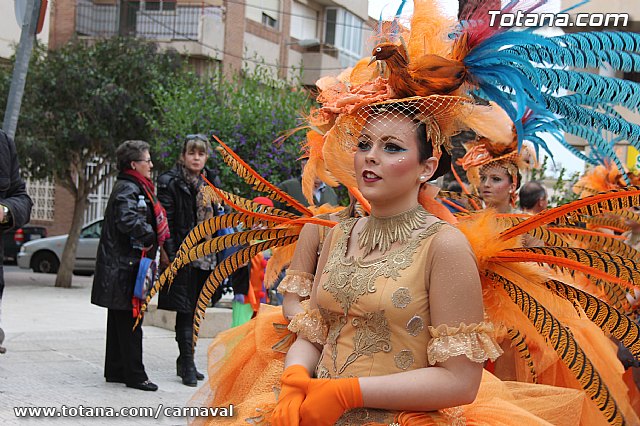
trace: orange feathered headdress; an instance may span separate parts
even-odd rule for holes
[[[400,34],[385,34],[375,40],[377,44],[371,58],[362,58],[353,68],[343,71],[338,77],[324,77],[317,81],[319,107],[306,116],[310,131],[305,146],[309,162],[303,174],[303,189],[306,195],[311,194],[314,180],[318,177],[330,185],[342,184],[355,189],[354,150],[361,131],[366,123],[371,123],[380,112],[395,112],[410,116],[427,125],[428,138],[432,144],[435,157],[450,148],[450,137],[462,130],[471,129],[480,135],[496,140],[512,139],[511,122],[507,116],[504,122],[497,124],[486,119],[494,110],[501,110],[496,106],[478,105],[467,92],[467,87],[457,83],[464,75],[464,69],[459,69],[454,53],[453,41],[448,36],[454,22],[442,13],[439,5],[433,0],[422,0],[415,3],[410,32],[405,26],[399,26]],[[419,71],[425,67],[430,69],[429,78],[423,78]],[[394,60],[385,60],[385,55],[393,55]],[[388,31],[393,26],[383,25]],[[384,36],[388,41],[379,43]]]
[[[467,120],[470,128],[481,130],[481,135],[474,141],[464,144],[468,152],[458,162],[467,173],[467,177],[470,183],[477,188],[480,183],[480,171],[485,168],[495,166],[502,167],[511,177],[513,182],[519,185],[518,178],[519,172],[530,169],[536,165],[537,161],[536,155],[532,146],[525,142],[518,151],[518,140],[515,128],[504,110],[494,103],[490,103],[490,109],[484,109],[473,115]]]
[[[576,183],[573,187],[573,191],[581,198],[610,190],[623,188],[627,186],[622,174],[618,168],[612,162],[605,162],[605,164],[596,166],[585,173]],[[631,185],[640,185],[640,173],[636,171],[626,173],[631,182]]]

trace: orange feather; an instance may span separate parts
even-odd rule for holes
[[[357,201],[362,207],[366,213],[370,214],[371,212],[371,207],[369,202],[364,197],[360,191],[355,187],[349,187],[347,188],[349,192]]]
[[[490,259],[491,262],[527,262],[546,263],[554,266],[558,266],[581,272],[593,276],[612,282],[618,283],[626,286],[630,289],[634,288],[633,282],[614,276],[595,268],[570,259],[556,257],[556,256],[527,252],[506,252],[504,251],[497,254]]]
[[[564,216],[574,214],[579,210],[590,207],[591,209],[589,214],[597,214],[611,209],[608,202],[624,198],[636,197],[640,196],[640,187],[629,187],[623,190],[615,190],[588,197],[551,209],[542,212],[501,233],[500,238],[505,240],[524,233],[535,228],[549,223]]]
[[[291,222],[291,219],[284,217],[275,216],[275,215],[264,214],[248,210],[240,206],[232,201],[226,197],[224,193],[212,184],[206,177],[202,176],[205,181],[219,197],[220,196],[229,206],[238,211],[265,221],[267,222],[278,223],[283,224]]]
[[[285,192],[281,190],[269,182],[252,169],[252,168],[225,144],[214,134],[213,137],[224,149],[237,162],[258,181],[264,185],[276,196],[305,215],[309,216],[313,215],[311,211]]]

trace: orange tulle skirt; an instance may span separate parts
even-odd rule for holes
[[[270,413],[275,405],[280,376],[283,370],[285,353],[272,350],[275,344],[287,340],[286,321],[279,307],[262,305],[256,318],[241,326],[220,333],[214,340],[209,349],[208,381],[200,388],[189,402],[189,406],[223,407],[234,404],[234,418],[208,418],[200,417],[189,419],[192,425],[226,425],[269,424]],[[541,385],[502,381],[485,371],[477,398],[472,404],[436,412],[389,412],[392,421],[404,426],[464,424],[471,425],[549,425],[566,426],[600,424],[600,419],[584,419],[582,415],[588,397],[580,390]],[[364,424],[388,426],[388,422],[368,422]]]

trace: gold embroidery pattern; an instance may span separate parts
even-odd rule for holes
[[[406,328],[409,334],[414,337],[424,330],[424,323],[423,319],[419,316],[415,314],[407,323]]]
[[[453,426],[466,426],[467,422],[462,407],[457,406],[449,408],[440,410],[439,411],[447,421],[447,424]]]
[[[333,312],[329,311],[325,308],[319,307],[320,312],[324,319],[326,324],[328,324],[328,330],[326,343],[329,347],[331,351],[331,355],[333,366],[333,374],[337,375],[337,340],[343,327],[347,324],[347,320],[346,316]]]
[[[395,363],[398,368],[402,370],[406,370],[411,367],[414,363],[414,358],[413,353],[409,350],[405,349],[400,351],[399,353],[394,356]]]
[[[454,356],[465,355],[469,360],[480,363],[490,359],[494,361],[502,354],[502,350],[495,340],[495,331],[492,323],[485,322],[467,325],[461,322],[459,327],[450,327],[443,323],[437,327],[428,326],[432,338],[428,345],[427,352],[429,364],[433,365],[438,362],[442,362]]]
[[[286,276],[278,286],[277,293],[283,294],[286,292],[297,294],[302,297],[309,297],[314,279],[314,275],[307,272],[289,269],[286,273]]]
[[[393,216],[379,218],[371,214],[366,220],[358,239],[358,243],[359,247],[362,251],[362,257],[366,256],[377,247],[382,254],[387,252],[395,242],[399,242],[401,246],[407,242],[414,230],[421,228],[432,215],[427,212],[420,204],[409,210]]]
[[[371,356],[375,353],[380,352],[391,352],[391,332],[386,318],[383,311],[378,312],[366,313],[363,318],[354,318],[351,322],[355,329],[354,344],[354,350],[346,359],[345,364],[339,369],[339,374],[342,374],[348,366],[362,356]]]
[[[338,420],[335,424],[335,426],[361,426],[370,423],[375,423],[392,424],[394,417],[394,413],[386,410],[363,408],[357,408],[346,411]]]
[[[445,223],[440,221],[434,223],[407,244],[375,260],[367,261],[352,256],[347,259],[346,255],[348,238],[357,220],[355,218],[340,223],[343,234],[337,243],[334,250],[335,256],[331,256],[322,273],[329,273],[328,279],[323,284],[323,289],[331,294],[341,306],[346,314],[353,303],[366,293],[372,293],[376,291],[374,283],[381,276],[388,278],[396,279],[400,276],[399,271],[411,265],[413,256],[417,250],[422,240],[436,233]]]
[[[305,338],[310,342],[324,345],[326,342],[328,331],[325,321],[318,309],[308,309],[308,302],[300,305],[302,305],[305,311],[299,313],[294,316],[288,326],[289,330]]]
[[[407,287],[400,287],[393,293],[391,297],[393,305],[397,308],[401,309],[407,307],[412,300],[412,297],[410,291]]]
[[[316,370],[316,377],[319,378],[331,378],[331,376],[329,370],[325,367],[323,365],[319,364]]]

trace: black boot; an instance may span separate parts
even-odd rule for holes
[[[3,347],[2,344],[5,338],[5,334],[2,328],[0,328],[0,354],[2,354],[6,353],[6,348]]]
[[[178,375],[182,378],[182,382],[184,385],[193,387],[197,386],[196,368],[194,362],[192,344],[192,334],[190,329],[188,330],[176,330],[176,338],[180,353],[177,363],[178,368],[177,371]]]
[[[176,372],[177,376],[181,376],[181,372],[182,366],[181,361],[181,357],[179,356],[176,360]],[[196,369],[196,379],[200,381],[204,379],[205,375]]]

